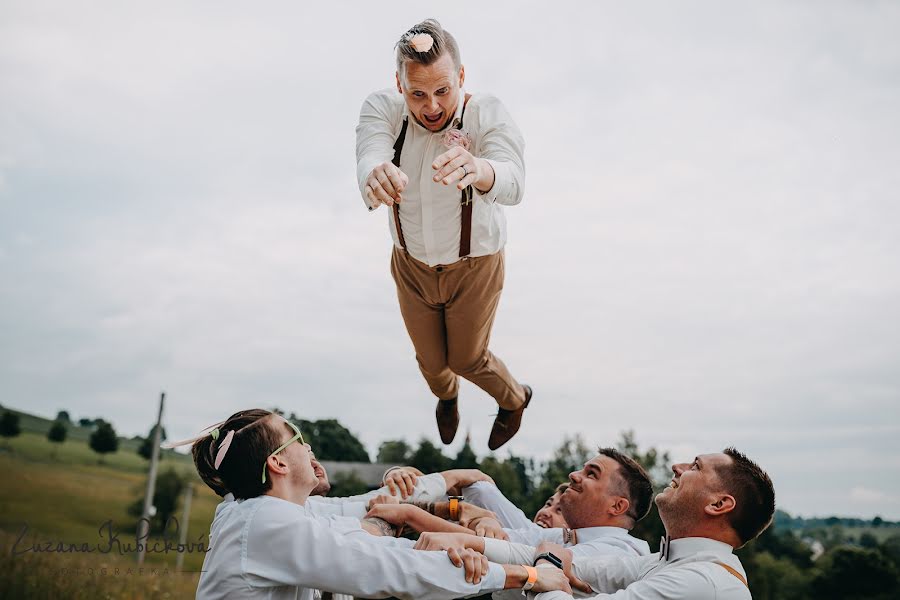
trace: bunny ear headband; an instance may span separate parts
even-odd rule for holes
[[[182,446],[192,444],[205,438],[210,435],[215,440],[217,440],[219,436],[219,427],[225,423],[225,421],[221,421],[205,428],[202,433],[192,438],[176,442],[168,442],[161,444],[161,448],[167,449],[171,449]]]
[[[197,436],[189,439],[171,443],[166,443],[162,445],[163,448],[170,449],[194,443],[209,436],[215,441],[219,440],[220,434],[219,426],[225,423],[225,420],[210,427],[205,428],[204,432]],[[227,432],[224,438],[220,443],[214,461],[214,468],[218,470],[234,438],[235,430],[232,429]]]

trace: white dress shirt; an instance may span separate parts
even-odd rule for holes
[[[359,186],[364,202],[373,209],[365,193],[365,181],[375,166],[393,160],[393,146],[400,133],[405,116],[409,123],[399,168],[410,178],[399,209],[403,234],[407,249],[412,257],[430,266],[451,264],[458,261],[461,223],[461,193],[454,184],[445,185],[432,179],[436,172],[431,166],[436,157],[448,150],[442,142],[443,132],[431,132],[420,125],[409,113],[403,96],[393,88],[372,93],[363,104],[356,132],[357,173]],[[524,139],[508,112],[496,97],[486,94],[476,94],[469,99],[463,118],[463,130],[472,136],[471,154],[489,161],[496,178],[491,189],[483,194],[473,187],[473,205],[470,256],[474,257],[495,254],[506,244],[506,221],[500,205],[515,205],[521,201],[524,189]],[[400,247],[392,210],[388,210],[390,230],[395,246]],[[461,89],[456,118],[462,114],[465,93]]]
[[[604,526],[574,529],[576,543],[566,542],[563,528],[533,528],[513,530],[505,530],[509,537],[509,550],[515,556],[525,556],[526,549],[530,548],[532,557],[534,547],[545,541],[563,545],[572,551],[575,557],[584,557],[608,555],[636,556],[646,556],[650,554],[650,548],[646,541],[631,536],[625,528]]]
[[[576,529],[578,544],[564,543],[563,529],[559,528],[542,528],[538,527],[536,531],[531,529],[521,530],[506,530],[510,537],[510,541],[485,538],[485,556],[491,561],[503,564],[532,564],[536,551],[535,546],[544,541],[548,541],[564,545],[577,557],[619,556],[624,557],[639,557],[649,555],[649,546],[645,541],[631,536],[626,529],[617,527],[593,527]],[[507,590],[493,593],[494,600],[514,600],[521,597],[521,591]]]
[[[254,598],[272,600],[292,599],[313,600],[316,589],[371,598],[394,596],[398,598],[449,599],[490,592],[504,588],[505,575],[501,565],[491,564],[489,572],[478,586],[466,583],[463,570],[452,565],[445,552],[428,552],[370,542],[381,538],[346,531],[341,532],[324,524],[303,506],[270,496],[261,496],[247,500],[224,502],[217,507],[210,533],[210,542],[197,592],[197,599]]]
[[[543,529],[528,518],[523,511],[506,498],[496,485],[486,481],[479,481],[462,489],[462,494],[467,502],[494,512],[497,516],[498,520],[504,528],[517,529]]]
[[[602,593],[588,597],[621,600],[751,600],[750,590],[743,582],[718,563],[725,563],[742,575],[746,581],[746,573],[730,545],[706,538],[683,538],[670,541],[668,559],[661,558],[659,553],[640,558],[607,557],[587,559],[574,559],[574,571],[576,576],[591,585],[595,592]],[[573,596],[559,591],[537,594],[537,600],[569,600]]]
[[[329,515],[333,514],[352,517],[359,519],[363,518],[368,511],[366,507],[369,501],[379,495],[391,495],[387,485],[364,494],[346,497],[333,497],[311,496],[307,499],[306,505],[314,514],[323,515]],[[439,472],[418,477],[414,491],[407,501],[429,501],[446,495],[446,481]]]

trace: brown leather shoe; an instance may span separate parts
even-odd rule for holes
[[[488,443],[489,450],[495,450],[499,448],[512,438],[519,430],[524,410],[528,407],[532,397],[532,391],[531,387],[527,385],[523,385],[525,392],[525,400],[522,406],[517,409],[511,410],[500,408],[494,422]]]
[[[456,434],[460,419],[457,398],[446,400],[439,400],[435,411],[438,428],[441,440],[446,445],[451,444]]]

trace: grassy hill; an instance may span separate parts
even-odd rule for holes
[[[119,451],[100,457],[87,446],[90,428],[70,427],[68,439],[60,445],[47,441],[46,433],[52,421],[19,412],[23,434],[0,442],[0,470],[6,482],[0,488],[0,542],[4,548],[0,571],[0,597],[124,598],[193,597],[198,577],[196,573],[175,573],[176,552],[147,553],[146,571],[137,572],[134,554],[106,553],[36,552],[47,544],[108,546],[108,538],[99,532],[103,524],[109,521],[122,546],[135,543],[136,519],[128,514],[127,507],[143,496],[149,463],[136,453],[138,440],[121,440]],[[207,544],[209,525],[219,498],[200,481],[188,456],[169,451],[162,456],[160,472],[171,468],[187,477],[195,486],[189,523],[187,542]],[[197,551],[185,554],[183,570],[196,572],[201,568],[204,554]],[[181,506],[174,515],[181,519]]]

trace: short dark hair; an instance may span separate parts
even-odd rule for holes
[[[564,482],[566,483],[559,484],[555,489],[551,497],[554,495],[563,493],[568,489],[570,484],[568,482]]]
[[[775,510],[775,495],[773,483],[765,471],[745,455],[733,447],[729,447],[722,451],[731,458],[730,464],[717,467],[717,474],[727,490],[736,499],[736,508],[728,514],[730,524],[740,538],[743,545],[755,538],[771,524]]]
[[[650,509],[653,492],[653,487],[649,476],[644,468],[633,459],[614,448],[607,447],[598,449],[599,454],[604,455],[616,461],[619,465],[619,472],[624,487],[623,494],[628,498],[630,506],[626,514],[634,520],[638,521],[647,515]]]
[[[265,418],[275,413],[261,409],[251,409],[233,414],[222,424],[218,426],[219,433],[216,440],[210,435],[195,442],[192,447],[192,454],[198,473],[203,481],[221,497],[230,492],[238,499],[252,498],[262,495],[271,488],[271,477],[264,484],[261,479],[263,466],[271,453],[281,445],[282,437],[274,427],[264,426]],[[219,446],[230,430],[235,432],[229,449],[218,469],[214,465]]]
[[[426,66],[435,62],[446,53],[448,53],[457,69],[461,66],[460,53],[456,40],[450,32],[444,29],[436,19],[428,19],[415,25],[403,34],[395,46],[397,67],[397,72],[404,75],[404,66],[408,61],[417,62]],[[427,52],[420,52],[415,49],[410,42],[417,34],[428,34],[433,40],[433,44]]]

